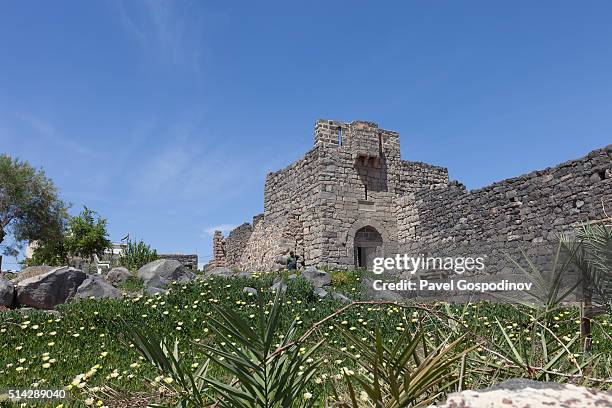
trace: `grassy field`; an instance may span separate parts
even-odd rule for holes
[[[255,319],[256,296],[242,292],[245,286],[257,288],[270,303],[274,295],[269,290],[273,276],[265,275],[254,278],[216,279],[184,286],[174,285],[168,294],[151,297],[136,295],[117,301],[78,301],[58,307],[59,316],[35,310],[26,314],[13,311],[0,313],[0,389],[37,387],[41,389],[65,388],[79,402],[63,405],[134,406],[173,399],[173,384],[140,356],[125,333],[125,326],[138,328],[158,337],[178,340],[181,356],[194,365],[204,359],[199,343],[215,343],[210,327],[214,304],[228,306],[247,319]],[[307,388],[319,405],[332,400],[333,390],[345,390],[343,373],[357,370],[357,356],[338,331],[343,328],[366,340],[376,325],[380,327],[384,340],[391,345],[405,331],[423,330],[431,341],[441,336],[469,333],[464,342],[474,346],[467,363],[470,368],[464,382],[466,388],[484,387],[511,377],[530,376],[553,381],[566,381],[607,389],[612,385],[601,380],[612,379],[612,326],[609,316],[604,315],[594,319],[592,360],[586,363],[577,334],[579,330],[579,310],[572,307],[557,310],[550,319],[551,336],[569,351],[541,374],[513,362],[517,354],[529,360],[527,348],[539,343],[533,311],[523,307],[478,303],[460,306],[439,303],[428,305],[409,305],[405,307],[381,304],[356,304],[317,327],[305,343],[325,340],[318,353],[325,360]],[[345,305],[337,301],[314,297],[310,284],[299,279],[291,282],[283,300],[281,333],[294,321],[298,327],[298,336]],[[355,300],[361,300],[361,285],[358,273],[334,275],[335,288]],[[529,361],[534,367],[543,362]]]

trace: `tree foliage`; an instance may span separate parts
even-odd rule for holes
[[[94,211],[85,206],[83,210],[79,215],[73,217],[69,217],[66,228],[63,234],[57,238],[39,241],[34,250],[32,258],[26,261],[26,266],[41,265],[47,265],[56,266],[68,264],[69,258],[75,256],[91,260],[94,254],[100,254],[111,245],[106,228],[107,220],[101,217]]]
[[[64,230],[67,217],[67,205],[59,198],[57,189],[53,183],[42,170],[36,170],[26,162],[14,159],[6,155],[0,155],[0,243],[4,243],[5,237],[12,236],[14,243],[5,246],[4,253],[8,255],[16,255],[18,249],[25,241],[52,240],[59,238]]]
[[[130,270],[137,270],[146,264],[153,261],[157,260],[158,256],[156,250],[151,248],[141,240],[137,242],[128,241],[125,249],[119,260],[120,264]]]
[[[68,222],[68,233],[64,241],[66,251],[73,256],[79,256],[90,260],[94,254],[100,254],[111,245],[106,228],[107,220],[101,217],[94,211],[84,206],[83,211],[77,216],[70,218]]]
[[[31,258],[25,260],[23,266],[47,265],[50,266],[62,266],[68,264],[68,254],[62,237],[61,239],[56,239],[44,241],[38,241],[38,245],[35,247]]]
[[[584,290],[592,295],[594,304],[612,313],[612,225],[608,218],[606,223],[592,223],[583,225],[578,231],[575,237],[561,236],[561,243],[569,254],[576,254],[571,259],[581,272],[584,280]]]

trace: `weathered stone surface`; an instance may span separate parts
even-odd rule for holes
[[[4,279],[0,278],[0,306],[9,307],[14,304],[15,294],[15,288],[12,282],[8,281]]]
[[[16,284],[19,282],[29,278],[41,275],[50,271],[57,267],[47,266],[42,265],[40,266],[31,266],[25,268],[11,281]]]
[[[167,293],[168,291],[165,289],[154,287],[146,287],[144,291],[147,295],[154,296],[159,294],[163,295]]]
[[[188,283],[195,279],[195,275],[178,261],[174,260],[159,259],[145,265],[138,270],[138,276],[143,282],[146,287],[164,288],[174,282],[181,284]]]
[[[206,277],[218,276],[223,277],[231,277],[236,275],[236,273],[231,269],[227,267],[214,267],[206,272]]]
[[[282,255],[284,256],[279,256],[274,260],[277,265],[285,266],[287,265],[288,257],[287,255]]]
[[[282,278],[278,277],[276,278],[275,278],[271,287],[271,290],[276,292],[279,291],[283,293],[287,290],[287,285],[283,282]]]
[[[321,287],[315,287],[314,290],[314,294],[318,297],[322,299],[326,297],[328,294],[328,292],[324,289]]]
[[[59,267],[41,275],[26,279],[18,283],[16,287],[17,297],[17,301],[19,305],[32,307],[40,309],[53,309],[56,305],[61,304],[74,297],[78,288],[88,276],[80,270],[68,267]]]
[[[462,407],[477,408],[489,408],[498,407],[519,408],[528,407],[532,408],[545,407],[587,408],[606,407],[612,407],[612,392],[608,392],[580,387],[574,385],[535,381],[522,379],[512,379],[487,389],[479,390],[472,390],[451,394],[445,403],[438,405],[438,408],[458,408]]]
[[[168,259],[180,261],[182,265],[191,270],[194,271],[198,269],[198,256],[195,254],[158,254],[158,259]]]
[[[122,267],[115,267],[109,271],[106,275],[106,280],[113,285],[118,285],[127,281],[131,277],[133,276],[131,272],[126,268]]]
[[[311,282],[315,288],[319,287],[327,286],[331,284],[331,275],[324,271],[319,270],[314,267],[308,267],[301,273],[301,277]]]
[[[123,293],[109,283],[100,275],[89,275],[78,288],[74,299],[118,299],[123,297]]]
[[[341,293],[336,292],[332,293],[332,298],[341,302],[344,304],[348,304],[352,303],[352,300],[343,294]]]

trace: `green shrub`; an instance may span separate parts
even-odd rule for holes
[[[314,292],[314,288],[311,282],[306,280],[302,278],[298,278],[291,280],[287,281],[287,293],[288,295],[297,299],[301,299],[304,301],[313,301],[315,298]]]
[[[356,280],[356,276],[352,273],[348,271],[331,271],[332,279],[332,287],[338,287],[353,284]]]
[[[128,292],[137,292],[143,289],[144,287],[143,281],[139,278],[135,276],[130,276],[126,281],[118,285],[118,288],[124,290]]]
[[[134,271],[139,269],[147,263],[157,260],[158,256],[156,250],[150,248],[150,246],[146,244],[141,240],[138,242],[134,242],[128,241],[127,246],[121,256],[119,261],[121,266],[123,266],[130,270]]]
[[[37,247],[34,250],[31,258],[27,259],[23,262],[23,267],[44,265],[51,266],[60,266],[68,264],[68,253],[63,241],[58,239],[58,240],[47,241],[43,242]]]

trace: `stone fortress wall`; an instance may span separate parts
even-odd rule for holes
[[[398,202],[398,214],[402,214],[399,229],[412,232],[402,237],[401,243],[416,241],[423,243],[434,243],[442,237],[465,242],[477,238],[477,242],[519,241],[537,243],[553,238],[556,233],[572,230],[586,221],[604,218],[603,207],[612,212],[612,146],[593,151],[583,158],[566,162],[554,167],[498,182],[480,189],[468,191],[459,183],[438,186],[433,189],[421,189],[409,198]]]
[[[423,163],[401,160],[399,133],[381,129],[375,123],[359,121],[348,123],[320,119],[316,124],[314,146],[304,157],[282,170],[270,174],[266,177],[264,200],[264,214],[255,217],[252,224],[244,224],[231,232],[227,238],[217,237],[214,245],[215,265],[251,270],[271,270],[281,267],[290,250],[301,256],[306,266],[339,268],[368,267],[374,256],[389,256],[399,252],[418,251],[429,246],[449,243],[471,245],[489,243],[493,246],[503,242],[542,242],[557,232],[574,228],[582,222],[603,217],[603,208],[612,209],[612,145],[592,152],[583,158],[493,184],[481,189],[468,191],[457,181],[449,182],[447,169]]]

